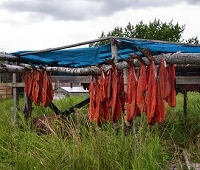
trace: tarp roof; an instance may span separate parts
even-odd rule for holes
[[[111,45],[109,42],[108,44],[97,47],[88,47],[80,48],[66,49],[51,51],[41,52],[32,54],[28,53],[33,51],[19,51],[11,53],[10,55],[19,56],[20,62],[24,63],[41,64],[50,66],[67,67],[79,67],[90,66],[104,63],[106,59],[107,60],[112,58]],[[158,41],[139,39],[117,38],[116,39],[118,42],[118,46],[117,55],[119,61],[125,58],[129,58],[131,54],[137,53],[138,55],[142,55],[140,52],[141,49],[149,49],[152,53],[154,55],[165,53],[174,53],[178,52],[185,53],[200,53],[200,45],[196,45],[179,43],[174,43]],[[28,55],[21,55],[25,53]]]

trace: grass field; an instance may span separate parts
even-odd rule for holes
[[[184,164],[183,151],[187,153],[191,162],[200,162],[200,154],[197,136],[200,132],[200,97],[199,93],[188,93],[188,111],[185,117],[183,113],[183,98],[182,94],[178,94],[177,98],[178,102],[177,107],[172,109],[168,107],[168,112],[166,120],[161,124],[157,124],[149,127],[146,123],[146,116],[144,115],[135,119],[135,128],[136,134],[134,137],[131,132],[125,132],[122,120],[118,122],[114,129],[112,124],[105,124],[99,127],[89,122],[87,115],[87,106],[76,110],[76,113],[70,115],[64,127],[69,134],[64,140],[58,128],[55,135],[38,135],[24,122],[22,111],[19,111],[17,124],[13,126],[13,113],[11,112],[12,100],[4,100],[0,101],[0,108],[1,112],[0,121],[0,169],[5,170],[11,169],[18,170],[39,170],[43,169],[48,170],[121,170],[164,170],[168,168],[169,164],[175,163],[182,170]],[[69,108],[84,99],[84,96],[75,96],[56,101],[55,104],[62,110]],[[50,109],[40,106],[34,108],[32,116],[33,118],[43,114],[48,115],[54,114]],[[20,110],[23,110],[23,101],[21,98],[20,103]]]

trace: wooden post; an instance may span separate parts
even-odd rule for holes
[[[135,129],[135,123],[133,118],[132,122],[127,122],[126,119],[126,115],[125,117],[125,125],[127,130],[130,131],[131,130],[133,136],[137,135],[136,134]],[[128,78],[128,68],[125,68],[124,71],[124,88],[125,92],[127,92]],[[125,110],[125,116],[126,114],[126,108]]]
[[[25,91],[24,94],[24,110],[23,111],[26,122],[28,122],[29,118],[31,117],[32,109],[32,102],[27,95]]]
[[[183,108],[184,116],[186,119],[187,115],[187,92],[185,90],[183,93],[184,100],[183,103]]]
[[[114,59],[114,62],[116,65],[117,61],[117,47],[116,40],[112,38],[110,39],[111,45],[111,51],[112,59]],[[117,123],[113,123],[113,126],[116,131],[117,125]]]
[[[19,97],[18,88],[17,87],[13,87],[13,109],[12,107],[13,115],[13,122],[15,125],[17,118],[17,110],[19,103]],[[15,73],[14,72],[12,78],[13,84],[17,83],[17,74]]]
[[[114,62],[117,63],[118,62],[117,55],[118,57],[117,50],[117,41],[115,39],[111,39],[111,49],[112,59],[114,59]]]
[[[125,68],[123,74],[124,72],[124,89],[126,95],[127,92],[128,78],[128,68]],[[123,129],[124,127],[125,134],[126,132],[128,127],[129,128],[130,128],[129,124],[130,123],[126,121],[126,104],[125,106],[124,117],[124,121],[125,123]]]

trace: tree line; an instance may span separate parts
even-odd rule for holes
[[[142,21],[141,20],[138,24],[134,25],[129,22],[124,28],[119,26],[116,27],[112,30],[107,33],[106,34],[103,30],[99,38],[102,38],[110,36],[114,36],[126,38],[134,38],[145,39],[158,40],[174,42],[182,42],[194,44],[199,44],[199,40],[197,36],[196,37],[192,37],[186,40],[182,39],[181,38],[183,33],[185,29],[185,25],[180,25],[177,23],[173,24],[173,20],[169,22],[170,23],[160,21],[160,19],[155,19],[152,23],[151,21],[147,24]],[[101,41],[103,42],[93,43],[88,46],[97,46],[102,45],[108,43],[108,41]]]

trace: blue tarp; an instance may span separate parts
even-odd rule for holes
[[[25,63],[40,64],[52,66],[73,67],[81,67],[95,65],[104,63],[106,59],[107,60],[112,58],[111,53],[111,43],[104,45],[98,47],[78,48],[45,52],[20,56],[20,54],[31,51],[20,51],[11,53],[11,55],[19,56],[21,62]],[[141,49],[149,49],[152,53],[154,55],[165,53],[174,53],[178,52],[185,53],[200,53],[200,45],[193,45],[177,43],[174,43],[158,41],[145,40],[133,39],[121,38],[117,39],[119,43],[118,48],[118,61],[125,58],[129,58],[131,54],[137,53],[138,55],[142,55],[140,52]]]

